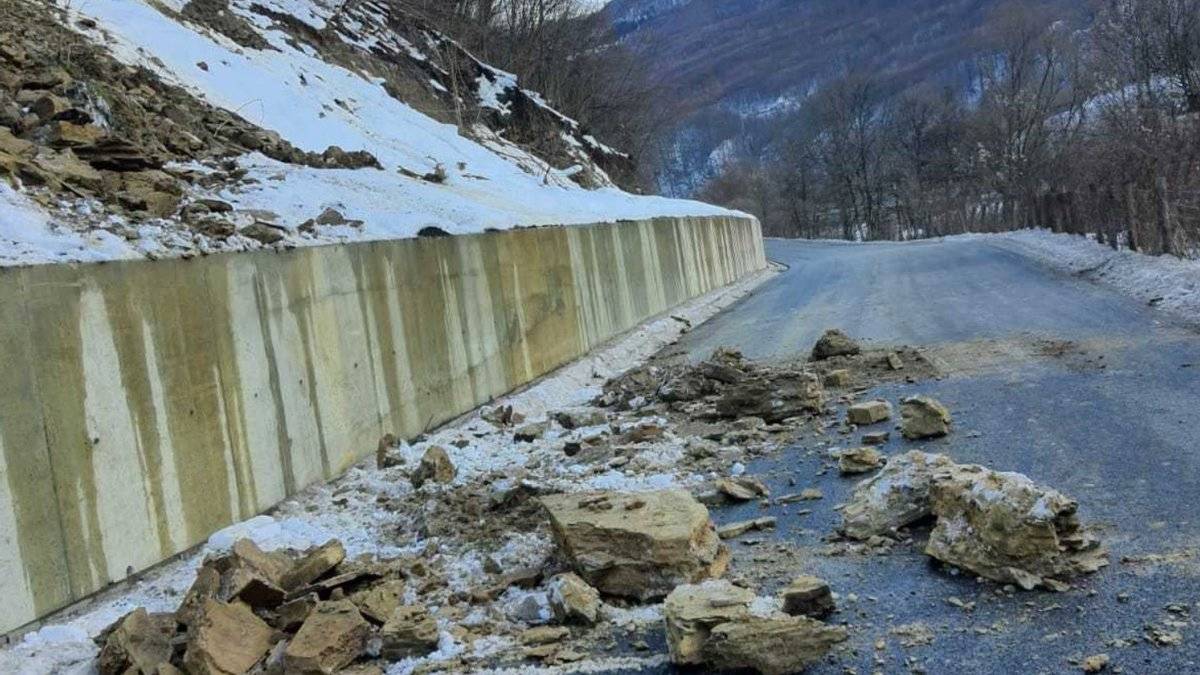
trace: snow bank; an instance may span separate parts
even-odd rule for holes
[[[991,236],[1009,243],[1019,250],[1046,264],[1069,273],[1078,274],[1157,307],[1182,314],[1194,320],[1200,313],[1200,261],[1183,259],[1170,256],[1151,256],[1127,250],[1115,251],[1087,237],[1054,233],[1044,230],[1025,230]]]

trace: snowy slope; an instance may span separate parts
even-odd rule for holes
[[[107,48],[123,64],[142,66],[209,103],[274,132],[302,150],[320,152],[330,146],[371,152],[383,169],[319,169],[283,163],[255,154],[237,160],[248,173],[248,184],[193,196],[218,196],[241,210],[255,209],[273,212],[290,229],[332,207],[364,225],[323,231],[317,236],[289,236],[289,244],[304,245],[338,240],[411,237],[430,225],[456,235],[526,225],[568,225],[647,217],[727,214],[731,212],[701,203],[631,195],[616,188],[584,189],[569,178],[581,167],[555,168],[480,124],[473,125],[469,139],[456,126],[437,122],[388,94],[378,79],[333,64],[268,18],[251,10],[252,0],[232,0],[231,10],[262,34],[270,49],[242,47],[220,33],[171,15],[185,6],[184,0],[110,0],[68,3],[59,0],[59,6],[70,10],[73,27]],[[258,5],[286,14],[315,29],[322,28],[332,13],[329,0],[268,0]],[[140,255],[135,244],[107,241],[75,257],[82,260]],[[55,244],[36,254],[0,242],[8,256],[0,264],[10,264],[13,259],[32,262],[54,257],[54,248],[70,247],[73,242]],[[357,48],[368,49],[385,37],[364,32]],[[412,177],[444,170],[447,179],[441,184]],[[12,238],[9,223],[0,221],[0,240]],[[405,44],[419,58],[423,46]]]

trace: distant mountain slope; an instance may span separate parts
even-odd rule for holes
[[[788,110],[834,75],[851,65],[876,73],[884,90],[899,91],[920,82],[932,81],[962,89],[970,87],[975,32],[1001,0],[699,0],[615,0],[606,9],[624,39],[638,47],[665,90],[663,99],[673,102],[681,126],[672,158],[678,166],[666,167],[665,186],[683,194],[715,169],[724,154],[720,147],[734,136],[746,133],[746,120]],[[1084,0],[1062,0],[1064,5],[1082,5]]]

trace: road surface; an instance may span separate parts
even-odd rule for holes
[[[852,651],[812,670],[821,673],[859,672],[1000,673],[1080,673],[1079,658],[1104,652],[1126,673],[1200,673],[1200,581],[1200,443],[1195,428],[1200,406],[1200,341],[1197,332],[1182,321],[1098,286],[1049,269],[990,239],[860,245],[770,241],[767,254],[790,269],[736,306],[690,333],[676,348],[700,359],[718,345],[734,345],[755,359],[779,359],[805,354],[822,331],[833,326],[877,343],[925,346],[947,375],[938,380],[882,387],[871,394],[894,400],[920,392],[937,397],[953,410],[956,431],[945,440],[917,445],[895,438],[883,450],[890,455],[918,447],[999,469],[1019,471],[1077,498],[1085,521],[1098,525],[1112,552],[1112,565],[1069,593],[1023,592],[1004,598],[995,586],[936,567],[915,547],[900,547],[887,556],[811,557],[806,573],[824,577],[843,597],[837,619],[852,626]],[[795,447],[779,457],[752,464],[748,472],[765,477],[776,495],[814,484],[825,492],[825,500],[775,509],[780,528],[766,536],[817,548],[839,522],[834,507],[846,498],[856,481],[818,474],[822,459]],[[890,629],[921,622],[935,634],[931,645],[905,648]],[[1184,639],[1178,647],[1152,647],[1143,638],[1147,625],[1170,627],[1174,620]],[[718,523],[763,515],[757,504],[714,511]],[[951,596],[977,605],[967,612],[946,602]],[[1138,556],[1165,556],[1140,562],[1121,562]]]

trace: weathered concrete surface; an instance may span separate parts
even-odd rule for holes
[[[0,633],[7,632],[204,540],[212,531],[256,514],[307,485],[332,478],[372,451],[382,433],[413,436],[546,373],[657,313],[765,267],[760,230],[751,219],[711,218],[643,221],[586,227],[533,229],[464,237],[391,241],[169,261],[0,269],[0,464]]]

